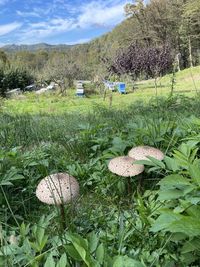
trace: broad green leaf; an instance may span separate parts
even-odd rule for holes
[[[66,245],[64,246],[66,250],[66,251],[69,255],[70,257],[77,261],[81,261],[82,259],[78,252],[77,251],[74,247],[73,245]]]
[[[36,239],[39,244],[41,244],[45,233],[45,231],[44,227],[38,225],[37,227],[36,234]]]
[[[99,238],[97,236],[94,232],[92,232],[88,235],[89,249],[91,254],[96,250],[99,240]]]
[[[147,158],[156,166],[158,166],[163,169],[165,169],[165,164],[161,161],[153,157],[149,156]]]
[[[113,266],[111,267],[143,267],[145,266],[141,263],[140,262],[128,257],[129,256],[118,256],[116,257],[115,258],[113,264]]]
[[[181,253],[186,253],[196,251],[200,251],[200,243],[198,238],[193,238],[193,239],[186,242],[184,244],[181,250]]]
[[[187,205],[186,209],[186,213],[191,216],[198,218],[200,218],[200,207],[198,206],[193,205],[191,206],[190,204],[189,208]]]
[[[183,196],[184,196],[184,192],[180,190],[176,189],[169,189],[167,190],[160,190],[159,192],[159,196],[158,198],[160,201],[169,200],[177,199]]]
[[[162,187],[173,188],[179,188],[179,186],[190,185],[190,183],[189,179],[185,178],[182,176],[178,174],[174,174],[167,176],[160,181],[159,183],[161,187],[162,189]]]
[[[180,220],[182,217],[182,215],[173,213],[172,211],[167,210],[162,212],[164,213],[160,215],[154,223],[150,229],[151,231],[156,232],[160,231],[161,230],[166,230],[171,224],[172,223],[175,221]]]
[[[71,240],[71,242],[78,253],[84,262],[85,262],[86,266],[91,267],[95,267],[94,259],[90,256],[89,251],[87,240],[83,239],[82,237],[77,234],[67,233],[66,237],[67,237],[70,242]]]
[[[86,251],[88,248],[88,244],[87,240],[83,238],[79,235],[75,233],[67,233],[66,236],[68,240],[72,242],[72,244],[77,243],[79,246],[83,247]]]
[[[165,156],[164,161],[168,169],[174,171],[175,173],[178,169],[179,171],[179,166],[177,162],[174,158],[171,158],[167,156]]]
[[[101,264],[103,264],[105,255],[105,250],[103,244],[100,244],[97,249],[96,252],[96,257],[97,261]]]
[[[53,258],[52,255],[53,254],[50,254],[47,259],[44,265],[44,267],[55,267],[55,263]]]
[[[134,164],[143,165],[151,166],[155,166],[155,164],[149,160],[138,160],[134,161]]]
[[[62,255],[56,266],[57,267],[69,267],[70,266],[67,260],[67,257],[65,253],[63,254]]]
[[[186,200],[190,202],[190,203],[195,205],[200,203],[200,197],[190,196],[186,196]]]
[[[199,236],[200,234],[200,222],[199,218],[195,218],[191,216],[183,216],[181,219],[173,222],[168,226],[168,230],[171,232],[178,232],[183,233],[190,237]]]
[[[189,173],[192,179],[200,186],[200,167],[199,165],[194,163],[194,164],[189,165]]]

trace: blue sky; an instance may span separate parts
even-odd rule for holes
[[[67,44],[82,43],[86,42],[111,30],[116,25],[122,21],[125,17],[123,8],[126,3],[132,1],[122,0],[75,0],[26,0],[0,0],[0,46],[7,44],[30,44],[44,42],[51,44],[58,44],[62,43]]]

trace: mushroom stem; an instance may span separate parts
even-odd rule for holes
[[[143,186],[143,176],[144,175],[140,174],[138,182],[138,189],[141,190],[142,190]]]
[[[132,186],[131,181],[131,177],[127,177],[127,193],[130,195],[132,192]]]
[[[61,218],[61,224],[64,231],[66,229],[66,225],[65,214],[64,205],[62,204],[60,204],[60,208]]]

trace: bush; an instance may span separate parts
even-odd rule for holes
[[[2,69],[0,69],[0,94],[1,96],[5,96],[5,91],[6,91],[3,85],[4,77],[4,70]]]
[[[33,77],[26,69],[14,68],[12,67],[5,70],[4,69],[0,69],[0,95],[4,97],[7,90],[9,89],[13,89],[17,88],[24,89],[24,87],[32,83],[33,81]]]

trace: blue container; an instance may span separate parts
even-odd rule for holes
[[[126,84],[124,83],[119,83],[118,86],[118,91],[122,94],[126,94]]]

